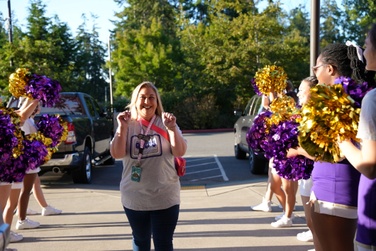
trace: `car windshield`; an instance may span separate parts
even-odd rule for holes
[[[54,107],[42,107],[41,110],[41,114],[47,113],[50,114],[68,114],[81,115],[83,114],[83,110],[78,98],[76,95],[63,95],[65,96],[61,96],[59,101],[57,102],[56,103]]]

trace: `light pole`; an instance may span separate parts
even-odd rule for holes
[[[111,60],[111,38],[109,35],[108,46],[109,62],[110,63],[109,66],[109,77],[110,93],[110,102],[111,110],[112,114],[114,112],[113,105],[113,92],[112,81],[112,77]]]
[[[311,0],[311,17],[310,38],[310,75],[314,75],[312,68],[314,65],[315,67],[316,60],[318,56],[319,46],[319,35],[320,15],[320,0]]]
[[[13,42],[12,30],[12,26],[11,9],[11,1],[9,0],[7,1],[8,5],[8,25],[9,25],[8,29],[8,33],[9,43],[12,44]],[[13,60],[14,59],[10,58],[10,65],[12,68],[13,64]]]

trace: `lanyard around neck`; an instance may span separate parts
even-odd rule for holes
[[[144,148],[145,140],[146,137],[150,130],[150,129],[152,126],[156,117],[156,115],[154,115],[151,120],[145,132],[146,133],[143,133],[143,129],[142,124],[140,118],[139,121],[141,129],[141,134],[138,135],[138,136],[140,139],[140,145],[138,157],[138,163],[140,163]]]

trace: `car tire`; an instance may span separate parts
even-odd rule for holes
[[[259,175],[267,173],[268,164],[267,160],[263,157],[256,155],[252,149],[250,147],[249,152],[249,156],[250,172],[253,174]]]
[[[234,147],[235,158],[240,159],[246,159],[246,155],[247,153],[240,148],[239,144],[236,144]]]
[[[82,163],[79,169],[77,170],[72,172],[72,178],[74,183],[80,183],[87,184],[91,183],[92,177],[92,155],[90,150],[89,147],[85,147]]]

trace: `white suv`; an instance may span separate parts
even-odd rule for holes
[[[267,173],[268,169],[268,160],[264,157],[262,153],[256,155],[253,151],[248,145],[246,138],[247,133],[249,129],[252,125],[254,119],[263,109],[261,102],[262,98],[256,94],[249,101],[244,111],[235,111],[235,115],[240,116],[234,125],[234,136],[235,140],[234,149],[235,157],[238,159],[246,159],[248,154],[251,173],[256,174],[263,174]]]

